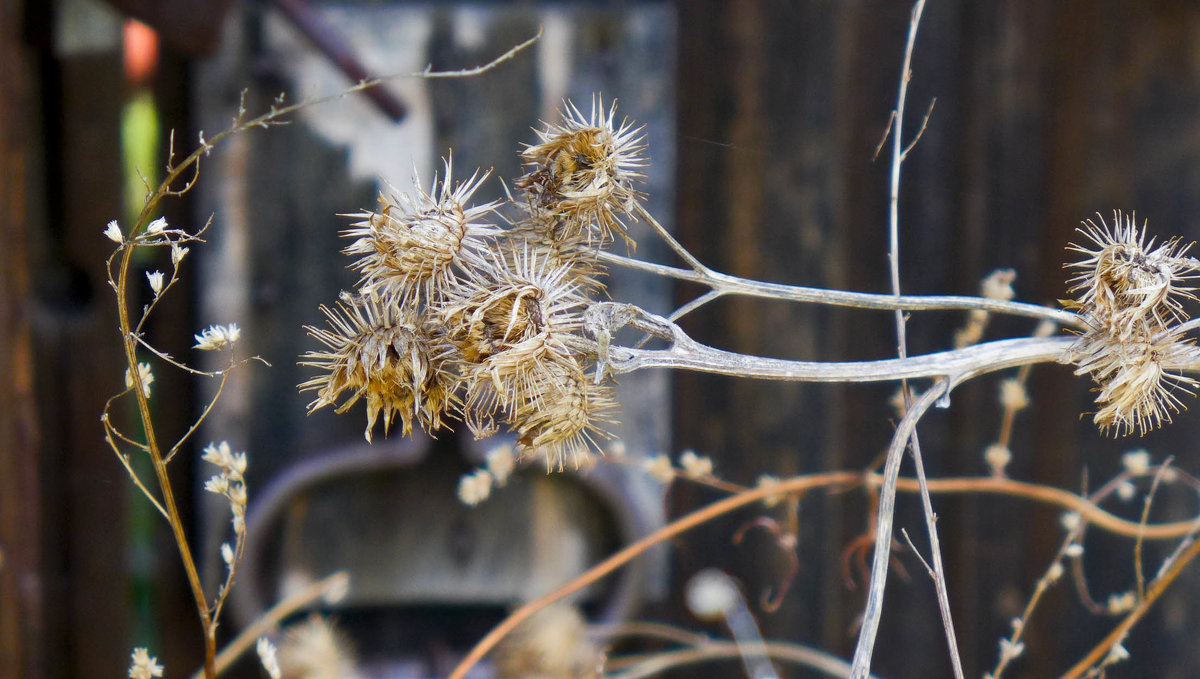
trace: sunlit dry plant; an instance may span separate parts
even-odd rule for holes
[[[1091,246],[1072,245],[1068,248],[1085,256],[1082,260],[1066,265],[1079,271],[1070,281],[1077,298],[1064,303],[1080,312],[1089,327],[1071,349],[1070,360],[1078,365],[1077,374],[1090,374],[1099,386],[1094,420],[1101,430],[1123,436],[1137,431],[1142,434],[1171,420],[1171,415],[1185,408],[1178,394],[1192,394],[1197,381],[1181,373],[1178,367],[1195,352],[1192,342],[1178,329],[1178,323],[1188,318],[1181,301],[1196,299],[1192,288],[1182,285],[1200,269],[1200,261],[1184,255],[1190,246],[1173,239],[1156,246],[1153,239],[1147,241],[1144,223],[1139,229],[1132,216],[1116,211],[1112,228],[1100,217],[1099,224],[1089,219],[1079,231],[1091,241]]]
[[[447,368],[445,350],[436,326],[419,317],[413,309],[387,304],[377,298],[346,295],[334,309],[322,306],[329,328],[306,326],[308,333],[326,346],[326,350],[309,352],[300,363],[323,371],[300,385],[302,391],[317,390],[317,398],[308,405],[310,411],[336,404],[336,412],[344,412],[364,396],[367,403],[367,424],[365,435],[369,442],[377,419],[382,413],[385,433],[398,414],[404,435],[410,434],[414,421],[431,432],[442,426],[443,418],[455,405],[456,377]],[[344,392],[349,392],[347,399],[338,406],[337,401]]]
[[[647,165],[640,130],[625,119],[618,127],[615,123],[616,102],[606,111],[602,100],[594,99],[589,115],[585,115],[569,101],[563,106],[561,124],[548,123],[538,134],[539,143],[529,146],[521,153],[528,166],[528,173],[518,180],[518,186],[526,191],[531,207],[544,210],[559,222],[554,227],[567,239],[579,237],[589,242],[593,240],[610,241],[615,233],[631,244],[622,217],[631,213],[639,196],[633,185],[643,177],[638,171]]]
[[[479,220],[495,209],[496,203],[468,207],[468,201],[489,173],[477,173],[457,186],[452,184],[452,162],[446,159],[441,181],[435,176],[431,190],[426,193],[418,179],[414,181],[414,193],[380,194],[378,211],[348,215],[362,219],[344,232],[344,236],[356,240],[342,251],[357,258],[352,267],[361,272],[360,290],[363,295],[395,296],[403,301],[415,297],[428,300],[455,276],[455,267],[473,268],[483,264],[481,257],[487,246],[486,238],[499,232],[494,226]]]
[[[561,468],[568,454],[579,464],[596,445],[592,434],[603,436],[595,423],[609,421],[614,405],[608,384],[594,385],[585,375],[583,364],[587,345],[579,334],[582,324],[581,311],[588,301],[574,280],[570,265],[554,265],[549,257],[541,256],[529,246],[494,255],[488,267],[473,273],[438,309],[459,351],[459,365],[467,390],[467,423],[476,435],[486,435],[495,428],[494,419],[502,416],[518,434],[518,442],[528,449],[544,449],[550,464]]]

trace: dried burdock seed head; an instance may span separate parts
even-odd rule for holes
[[[1146,238],[1144,223],[1139,229],[1132,215],[1115,212],[1113,228],[1100,217],[1099,224],[1090,220],[1079,230],[1092,242],[1091,246],[1071,245],[1068,249],[1085,255],[1083,260],[1066,265],[1079,271],[1071,281],[1077,297],[1065,303],[1080,312],[1089,327],[1072,347],[1068,359],[1077,365],[1076,374],[1090,374],[1098,385],[1094,420],[1103,432],[1123,436],[1136,432],[1142,434],[1172,420],[1170,415],[1184,409],[1179,394],[1193,394],[1197,381],[1178,372],[1197,354],[1193,344],[1172,326],[1187,318],[1181,301],[1196,298],[1182,283],[1194,277],[1200,262],[1184,255],[1189,246],[1172,239],[1158,246]]]
[[[455,276],[456,267],[468,268],[480,265],[481,253],[487,250],[488,238],[499,233],[499,229],[488,223],[478,221],[496,208],[495,202],[473,207],[467,207],[468,200],[490,173],[476,174],[454,187],[452,181],[452,162],[446,159],[442,180],[435,176],[431,191],[427,193],[416,179],[413,194],[380,195],[378,212],[365,212],[347,216],[363,219],[344,232],[344,236],[356,240],[342,252],[358,258],[352,266],[361,272],[360,289],[362,293],[396,297],[403,302],[414,298],[429,299]]]
[[[345,635],[339,631],[329,619],[312,613],[305,621],[289,625],[285,630],[284,637],[278,648],[278,658],[284,679],[357,679],[363,675],[358,671],[354,650]]]
[[[299,364],[320,369],[322,373],[301,384],[301,391],[314,390],[319,394],[309,406],[310,412],[335,403],[345,391],[350,395],[336,410],[340,414],[365,395],[367,403],[367,424],[365,435],[370,442],[373,428],[381,412],[386,433],[396,415],[401,417],[404,435],[410,435],[413,421],[431,432],[441,426],[443,417],[454,405],[457,380],[448,361],[450,349],[438,334],[439,326],[419,320],[413,312],[379,300],[345,295],[336,308],[321,307],[327,318],[328,328],[305,327],[309,334],[326,346],[326,350],[307,353]]]
[[[519,626],[499,644],[495,653],[496,673],[502,679],[594,679],[599,676],[602,659],[601,651],[588,638],[586,622],[577,610],[567,604],[556,603],[540,611]]]
[[[1194,396],[1198,381],[1170,369],[1184,363],[1195,354],[1195,347],[1170,333],[1165,333],[1159,342],[1088,343],[1083,346],[1093,350],[1092,355],[1079,357],[1077,374],[1090,373],[1099,385],[1096,403],[1100,408],[1092,418],[1102,432],[1124,437],[1135,432],[1142,435],[1172,420],[1172,414],[1186,409],[1179,395]]]
[[[588,240],[611,241],[615,232],[631,244],[622,217],[631,213],[639,196],[633,185],[643,177],[638,170],[648,165],[642,153],[645,149],[641,129],[624,119],[619,126],[615,124],[616,102],[606,111],[602,99],[593,99],[590,115],[586,116],[569,101],[564,103],[561,124],[546,124],[545,129],[537,132],[540,142],[527,147],[522,154],[529,170],[518,182],[518,186],[526,191],[531,205],[561,220],[561,233],[570,237],[581,234]]]
[[[1184,299],[1196,299],[1192,288],[1180,285],[1196,276],[1195,272],[1200,269],[1200,261],[1184,255],[1191,246],[1173,238],[1155,247],[1154,238],[1146,241],[1145,222],[1139,229],[1133,216],[1114,211],[1114,224],[1111,228],[1098,214],[1099,224],[1090,219],[1078,230],[1092,242],[1090,246],[1072,244],[1067,248],[1084,256],[1083,260],[1065,265],[1079,271],[1072,279],[1071,293],[1081,293],[1067,306],[1080,310],[1092,325],[1103,325],[1109,334],[1122,338],[1161,331],[1167,325],[1187,318],[1180,301]]]
[[[584,466],[591,458],[591,453],[601,451],[600,441],[613,438],[601,425],[617,423],[614,416],[617,406],[610,383],[596,384],[576,362],[546,364],[540,373],[536,392],[513,409],[510,420],[518,436],[517,442],[528,451],[545,454],[548,470],[563,469],[568,458],[576,469]]]
[[[516,351],[513,360],[536,360],[543,345],[579,346],[578,333],[582,324],[581,311],[587,300],[571,277],[570,266],[556,266],[527,245],[520,250],[493,253],[486,266],[473,271],[436,309],[457,344],[463,359],[470,363],[478,363],[503,352]]]
[[[528,248],[551,266],[565,266],[569,268],[570,276],[589,296],[602,293],[606,287],[600,279],[607,274],[597,258],[598,250],[590,238],[589,232],[571,228],[568,222],[546,210],[539,209],[534,206],[511,201],[516,216],[504,217],[509,226],[505,231],[507,239],[499,242],[500,246],[512,249]]]

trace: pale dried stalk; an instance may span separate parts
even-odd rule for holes
[[[702,298],[704,302],[680,308],[690,311],[720,296],[735,295],[795,302],[868,309],[916,311],[954,309],[974,309],[1053,321],[1065,327],[1083,329],[1087,326],[1078,315],[1072,312],[1033,304],[990,299],[981,297],[946,295],[910,296],[866,293],[779,284],[746,279],[715,271],[700,263],[689,252],[686,260],[695,263],[691,270],[648,262],[602,250],[595,253],[599,261],[627,268],[707,286],[712,291]],[[639,216],[681,256],[688,252],[639,204],[637,210]],[[674,321],[684,314],[677,311],[669,317]]]
[[[746,355],[718,349],[696,342],[676,324],[629,304],[597,303],[586,314],[585,327],[596,340],[598,353],[597,378],[649,368],[670,368],[771,380],[818,382],[866,382],[924,378],[949,378],[953,385],[981,374],[1023,365],[1059,361],[1074,341],[1072,337],[1020,338],[992,341],[958,349],[911,357],[870,361],[832,362],[795,361]],[[610,338],[626,325],[671,343],[667,349],[642,349],[611,345]]]

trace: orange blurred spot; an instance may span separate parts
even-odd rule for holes
[[[159,49],[157,33],[149,26],[134,19],[127,19],[123,28],[125,74],[128,81],[135,86],[143,85],[153,77],[157,65]]]

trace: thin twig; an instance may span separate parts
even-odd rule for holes
[[[641,679],[661,674],[669,670],[696,663],[738,657],[741,650],[736,642],[711,640],[694,648],[679,649],[655,653],[625,670],[607,673],[608,679]],[[766,641],[763,645],[766,655],[772,659],[792,662],[828,676],[841,678],[846,676],[850,666],[846,661],[826,652],[797,644]]]
[[[967,310],[973,309],[1048,320],[1069,328],[1086,329],[1086,324],[1080,316],[1072,312],[1033,304],[990,299],[982,297],[946,295],[911,296],[855,292],[771,283],[741,278],[705,268],[706,273],[649,262],[601,250],[596,255],[599,261],[631,269],[704,285],[719,293],[786,301],[881,310],[901,310],[914,311],[958,309]]]
[[[1155,495],[1164,475],[1173,459],[1169,458],[1160,465],[1153,478],[1150,488],[1145,497],[1142,512],[1139,523],[1139,531],[1135,542],[1134,553],[1134,562],[1138,601],[1145,597],[1145,577],[1143,565],[1143,555],[1144,527],[1148,524],[1150,512]]]
[[[1132,628],[1176,579],[1187,565],[1200,554],[1200,541],[1193,541],[1170,565],[1161,575],[1152,582],[1145,596],[1108,635],[1087,654],[1084,658],[1062,675],[1062,679],[1077,679],[1102,660],[1116,644],[1121,642]]]

